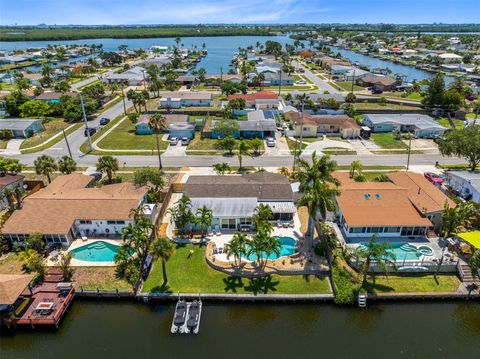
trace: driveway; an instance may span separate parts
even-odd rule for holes
[[[411,149],[414,150],[419,150],[423,151],[427,153],[433,153],[437,154],[439,153],[438,146],[433,140],[429,139],[412,139],[411,144]],[[403,140],[403,141],[408,147],[409,143],[409,140]]]
[[[267,147],[264,140],[265,150],[264,156],[286,156],[290,155],[290,150],[287,143],[286,138],[279,133],[278,132],[275,141],[275,147]]]
[[[186,151],[188,146],[182,146],[180,140],[175,146],[169,145],[165,152],[164,151],[163,155],[168,156],[186,156]]]
[[[6,146],[6,148],[3,152],[4,155],[18,155],[21,153],[20,148],[21,144],[23,143],[24,139],[13,139],[9,140]]]
[[[318,153],[323,151],[324,149],[329,148],[335,147],[344,148],[348,150],[354,150],[353,146],[348,142],[341,141],[328,139],[329,138],[325,138],[322,140],[316,141],[311,143],[307,146],[303,152],[305,154],[310,154],[314,152],[315,151]]]

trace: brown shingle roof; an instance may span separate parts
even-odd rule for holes
[[[36,97],[37,100],[57,100],[61,98],[62,96],[66,95],[75,97],[79,96],[77,92],[64,92],[66,93],[58,92],[51,91],[49,92],[45,92],[41,94]]]
[[[131,208],[136,208],[147,191],[146,187],[138,188],[128,182],[103,186],[99,188],[84,188],[91,182],[91,177],[78,174],[57,177],[50,185],[26,198],[23,204],[23,208],[14,212],[6,222],[3,228],[3,233],[22,234],[37,232],[45,234],[67,234],[76,219],[93,220],[128,220]]]
[[[455,207],[455,203],[431,183],[422,175],[418,173],[408,172],[394,172],[387,175],[393,183],[408,190],[408,195],[410,200],[417,210],[423,213],[436,212],[442,211],[446,202],[448,202],[450,207]]]
[[[22,293],[32,280],[35,276],[32,274],[0,274],[0,305],[9,305],[13,304]]]
[[[266,172],[260,172],[237,176],[190,176],[185,185],[185,189],[184,193],[191,198],[203,198],[208,197],[227,198],[254,197],[261,201],[269,201],[267,200],[277,201],[282,200],[289,201],[293,201],[293,193],[289,181],[285,176],[278,174]]]

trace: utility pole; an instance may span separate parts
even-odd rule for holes
[[[406,171],[410,170],[409,169],[410,160],[411,150],[411,145],[412,137],[410,133],[409,137],[409,141],[408,152],[407,160]]]
[[[279,84],[278,94],[280,97],[281,92],[281,88],[282,76],[282,69],[280,69]]]
[[[70,158],[73,159],[73,158],[69,144],[66,134],[64,129],[62,129],[63,135],[66,143]]]
[[[124,84],[122,82],[121,86],[122,98],[124,110],[124,114],[126,117],[127,113],[127,112],[125,100],[124,88],[125,88]]]
[[[83,101],[83,97],[81,93],[80,94],[80,98],[81,106],[83,114],[83,119],[85,123],[85,131],[87,135],[88,139],[89,147],[89,151],[92,151],[93,149],[92,142],[88,125],[87,120],[87,118],[85,110]]]
[[[355,74],[355,68],[353,71],[352,83],[351,88],[351,92],[352,94],[354,90]]]
[[[221,74],[220,80],[220,84],[223,84],[223,67],[220,67],[220,76]]]
[[[296,135],[295,139],[294,154],[294,161],[292,171],[292,176],[295,176],[295,171],[297,158],[297,154],[302,151],[301,150],[303,141],[300,142],[300,150],[297,151],[298,147],[298,138]],[[301,100],[301,111],[300,126],[301,124],[300,135],[302,139],[303,137],[303,118],[304,106],[304,102],[305,101]]]

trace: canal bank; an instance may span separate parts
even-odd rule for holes
[[[480,303],[458,303],[378,304],[365,309],[339,307],[328,304],[282,304],[260,303],[254,305],[237,303],[233,304],[205,303],[202,316],[201,331],[197,336],[176,336],[169,333],[175,304],[159,302],[141,305],[128,301],[110,301],[80,300],[75,302],[59,330],[20,330],[13,334],[4,333],[0,339],[1,359],[20,358],[37,358],[41,359],[66,357],[74,359],[87,357],[96,358],[163,357],[171,358],[212,357],[244,358],[254,356],[274,356],[278,358],[296,357],[315,358],[321,357],[348,358],[355,356],[361,358],[476,358],[480,356],[478,341],[480,334]]]

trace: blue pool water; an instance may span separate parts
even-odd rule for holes
[[[396,257],[396,261],[413,260],[419,260],[422,255],[433,255],[433,250],[431,247],[423,245],[419,246],[418,247],[409,243],[392,243],[392,247],[388,251],[393,253]],[[365,245],[361,245],[360,247],[365,247]]]
[[[103,241],[96,241],[74,249],[70,251],[72,257],[78,260],[93,262],[113,262],[119,246]]]
[[[294,239],[290,237],[278,237],[279,240],[281,245],[280,254],[278,257],[275,253],[271,253],[268,257],[267,256],[265,252],[262,253],[262,257],[263,259],[268,258],[268,259],[273,260],[282,257],[292,255],[295,251],[295,243],[296,243]],[[248,256],[243,257],[251,261],[255,261],[258,259],[257,255],[252,253],[252,254]],[[247,243],[247,252],[249,248],[249,247]]]

